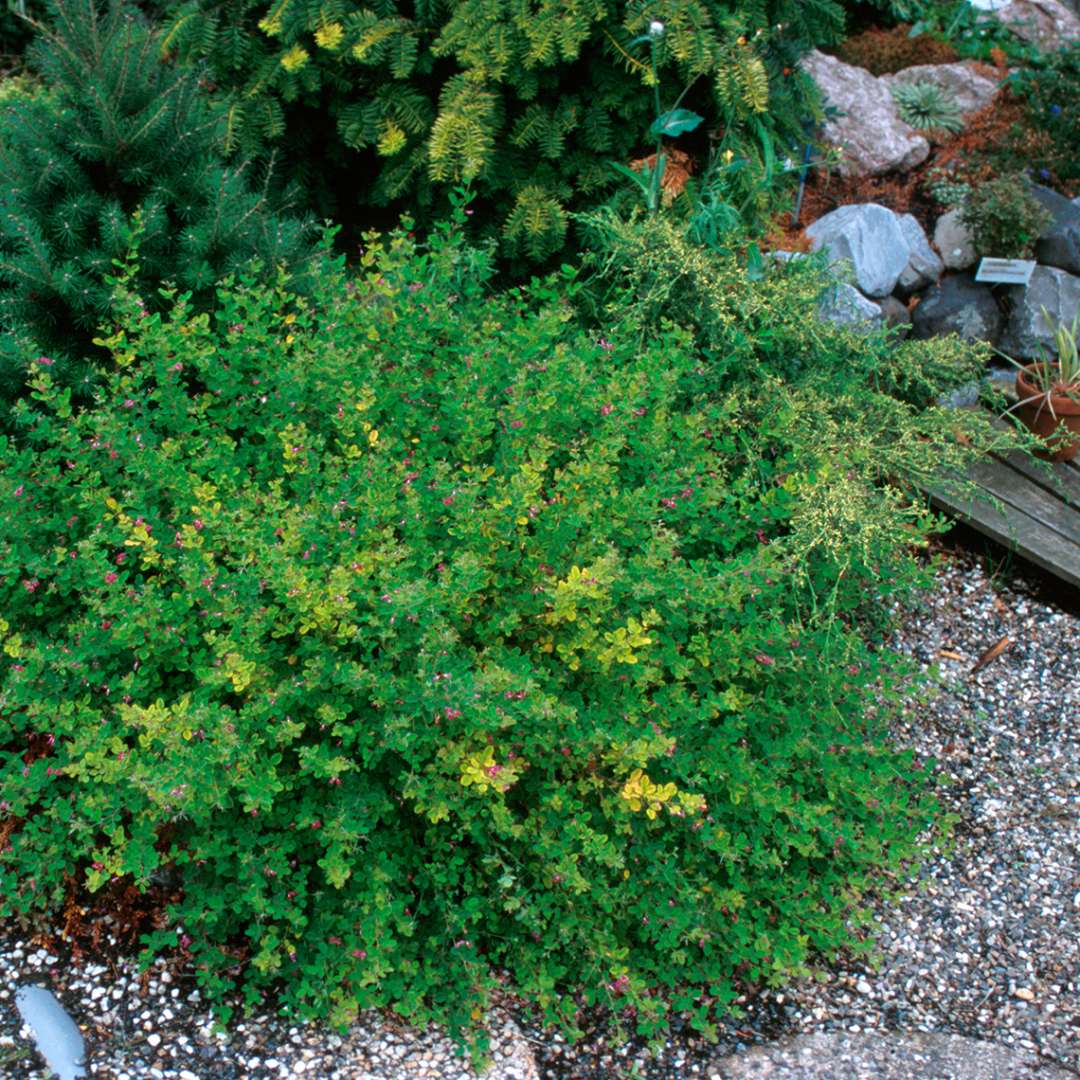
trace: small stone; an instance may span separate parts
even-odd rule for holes
[[[838,325],[868,329],[880,325],[885,318],[881,307],[861,294],[858,289],[846,282],[837,282],[829,289],[819,304],[818,311],[818,319]]]
[[[960,208],[954,208],[941,216],[936,223],[934,233],[934,243],[940,253],[945,267],[949,269],[962,270],[973,266],[977,260],[977,256],[971,231],[960,221]]]
[[[156,1048],[161,1044],[161,1036],[156,1033],[148,1035],[147,1042],[151,1047]]]
[[[1035,994],[1030,988],[1019,988],[1014,991],[1014,996],[1019,999],[1028,1002],[1035,1001]]]

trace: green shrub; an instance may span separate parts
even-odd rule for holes
[[[1038,62],[1021,70],[1011,83],[1012,91],[1025,102],[1028,124],[1037,131],[1047,135],[1044,152],[1037,161],[1028,161],[1047,179],[1051,173],[1058,181],[1068,185],[1080,180],[1080,44],[1074,43],[1039,58]]]
[[[648,320],[641,285],[613,262],[618,291],[602,335],[573,310],[584,295],[573,272],[494,296],[485,287],[492,259],[444,231],[425,249],[402,233],[370,239],[357,275],[328,264],[307,300],[244,275],[222,287],[212,319],[173,294],[169,311],[146,315],[141,298],[121,287],[96,402],[76,415],[47,363],[30,363],[33,396],[17,405],[20,440],[0,439],[3,738],[0,748],[0,914],[54,910],[76,881],[98,891],[165,880],[176,898],[147,945],[188,957],[203,989],[216,996],[240,976],[251,1002],[272,988],[287,1008],[347,1018],[366,1005],[464,1026],[498,981],[572,1029],[579,1002],[634,1008],[641,1031],[654,1033],[672,1010],[705,1027],[749,982],[786,980],[818,955],[851,943],[863,896],[917,854],[934,807],[923,764],[888,747],[884,734],[903,665],[880,645],[881,603],[917,578],[913,554],[933,520],[897,490],[898,478],[963,470],[969,453],[953,433],[980,433],[978,418],[909,407],[888,393],[909,367],[933,376],[962,366],[958,342],[891,348],[806,318],[821,286],[816,266],[752,282],[731,258],[684,248],[661,218],[629,236],[653,257],[640,274],[676,267],[670,314],[699,287],[709,290],[711,335]]]
[[[976,251],[979,255],[1009,258],[1030,258],[1039,237],[1051,220],[1051,215],[1035,198],[1025,177],[1017,173],[996,178],[978,186],[964,202],[960,212],[962,222],[971,230]]]
[[[139,211],[142,280],[149,304],[156,302],[156,284],[170,280],[204,300],[222,274],[257,256],[270,266],[283,259],[302,260],[312,252],[304,223],[274,213],[265,193],[254,188],[245,167],[226,167],[221,148],[221,121],[212,114],[194,75],[179,73],[158,60],[158,39],[132,10],[115,5],[104,18],[83,0],[62,0],[29,57],[48,89],[44,94],[8,96],[0,113],[0,325],[5,346],[0,352],[0,402],[9,402],[20,380],[28,341],[57,361],[57,372],[70,384],[86,380],[87,367],[78,360],[90,351],[93,332],[108,308],[113,261],[124,256],[132,238],[133,215]]]
[[[371,206],[391,206],[416,215],[424,207],[445,205],[444,192],[460,182],[471,182],[508,255],[537,260],[564,248],[569,212],[600,202],[618,180],[609,163],[625,164],[654,150],[649,130],[656,114],[646,37],[653,22],[665,26],[657,57],[664,86],[693,85],[684,103],[707,118],[694,151],[704,160],[711,142],[760,169],[805,139],[803,124],[818,114],[816,90],[795,64],[807,46],[839,38],[844,8],[835,0],[663,0],[647,6],[622,0],[594,0],[585,5],[515,0],[454,0],[448,3],[386,1],[369,7],[352,0],[189,0],[174,4],[164,47],[185,60],[205,60],[227,110],[231,143],[251,153],[271,145],[284,149],[290,174],[307,185],[318,208],[340,220],[370,222]]]

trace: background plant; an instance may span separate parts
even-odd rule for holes
[[[1029,258],[1041,233],[1051,221],[1051,215],[1032,195],[1026,178],[1018,173],[995,178],[978,186],[961,207],[961,220],[971,230],[976,251],[982,255],[1010,258]]]
[[[20,440],[0,437],[0,470],[10,501],[0,527],[3,742],[0,746],[0,914],[28,916],[58,907],[75,881],[100,892],[168,877],[180,892],[147,945],[180,953],[211,996],[240,979],[251,1003],[271,991],[284,1007],[345,1020],[366,1005],[465,1026],[499,979],[571,1030],[579,1003],[631,1009],[647,1035],[678,1011],[704,1030],[749,982],[785,980],[821,954],[856,942],[860,898],[916,856],[933,811],[924,765],[888,747],[884,734],[904,664],[882,647],[885,602],[921,579],[912,553],[935,521],[897,486],[905,477],[962,475],[973,447],[995,437],[979,418],[913,404],[982,364],[956,340],[891,347],[805,317],[822,286],[816,263],[750,280],[735,258],[693,246],[671,220],[616,222],[624,238],[586,289],[572,270],[502,294],[489,291],[492,256],[445,229],[425,248],[404,233],[369,238],[357,273],[326,264],[306,299],[244,273],[221,288],[212,318],[172,291],[167,311],[147,313],[135,263],[124,272],[105,339],[111,354],[93,403],[77,414],[49,364],[32,363],[31,394],[16,406]]]
[[[871,0],[874,6],[882,10],[898,22],[910,24],[909,34],[914,38],[924,34],[946,43],[963,58],[997,62],[998,58],[1004,58],[1008,64],[1023,65],[1041,56],[1038,47],[1019,38],[993,14],[980,10],[966,0]]]
[[[655,62],[666,86],[694,85],[685,105],[706,118],[692,151],[704,161],[711,139],[750,159],[760,153],[760,128],[784,145],[802,137],[802,123],[815,115],[816,91],[795,63],[807,46],[838,39],[845,14],[838,0],[769,0],[747,4],[712,0],[662,0],[652,5],[602,0],[582,6],[523,0],[458,0],[445,4],[390,2],[367,7],[344,1],[329,5],[313,0],[192,0],[172,8],[163,48],[188,62],[204,59],[228,117],[229,143],[247,152],[282,147],[288,175],[304,183],[320,212],[331,212],[347,225],[369,221],[374,206],[405,210],[422,220],[445,204],[445,194],[454,184],[469,182],[478,195],[478,218],[489,223],[508,254],[540,260],[564,247],[570,212],[604,201],[616,179],[608,162],[628,163],[655,148],[647,133],[655,117],[652,66],[633,44],[656,21],[666,29],[655,50]]]
[[[911,34],[912,26],[905,22],[886,29],[874,27],[847,38],[835,48],[835,55],[846,63],[863,68],[878,76],[897,72],[913,66],[931,63],[951,63],[959,56],[949,43],[927,33]]]
[[[1080,180],[1080,49],[1080,45],[1073,43],[1042,57],[1016,74],[1010,83],[1012,91],[1025,102],[1027,123],[1038,132],[1046,135],[1045,149],[1035,164],[1067,186]]]
[[[158,38],[134,9],[114,5],[106,16],[80,0],[59,0],[28,59],[45,84],[45,93],[8,95],[0,119],[0,326],[4,330],[0,358],[0,402],[9,402],[22,383],[25,360],[31,347],[44,352],[56,363],[54,374],[67,384],[85,383],[90,373],[85,362],[97,324],[108,309],[111,287],[106,280],[131,243],[136,210],[140,233],[141,279],[150,308],[157,304],[156,284],[168,280],[192,292],[195,302],[205,301],[221,274],[257,256],[268,266],[290,259],[300,268],[312,250],[304,222],[278,213],[264,186],[243,163],[226,165],[222,150],[222,118],[212,112],[195,76],[160,63]]]

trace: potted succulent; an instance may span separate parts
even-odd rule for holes
[[[1023,366],[1013,361],[1017,368],[1016,390],[1019,401],[1011,410],[1035,434],[1046,440],[1046,451],[1035,451],[1041,458],[1059,462],[1071,460],[1080,450],[1080,362],[1078,358],[1077,335],[1080,328],[1080,314],[1075,315],[1071,324],[1056,324],[1044,306],[1041,313],[1053,335],[1057,360],[1040,360]]]

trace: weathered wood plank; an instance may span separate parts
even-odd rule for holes
[[[1080,544],[1080,511],[1070,506],[1060,497],[1046,490],[1023,473],[998,460],[984,459],[974,464],[969,471],[970,478],[993,494],[1004,503],[1024,513],[1047,528],[1055,531],[1072,544]],[[1080,545],[1077,554],[1080,558]]]
[[[1054,464],[1046,464],[1034,461],[1027,455],[1019,451],[1013,451],[1005,455],[996,455],[997,460],[1003,461],[1010,467],[1047,492],[1061,499],[1069,506],[1080,511],[1080,470],[1060,463]]]
[[[998,459],[1006,462],[1013,468],[1043,488],[1057,495],[1074,508],[1080,509],[1080,468],[1075,461],[1070,463],[1044,463],[1034,460],[1019,450],[1003,455],[995,455]],[[999,417],[993,421],[996,427],[1003,428],[1011,426],[1008,422]]]
[[[1055,530],[1048,529],[1022,511],[1014,507],[1008,508],[1008,516],[984,501],[961,498],[937,488],[928,491],[932,501],[944,511],[967,521],[980,531],[1043,569],[1075,586],[1080,587],[1080,546],[1068,540]]]

